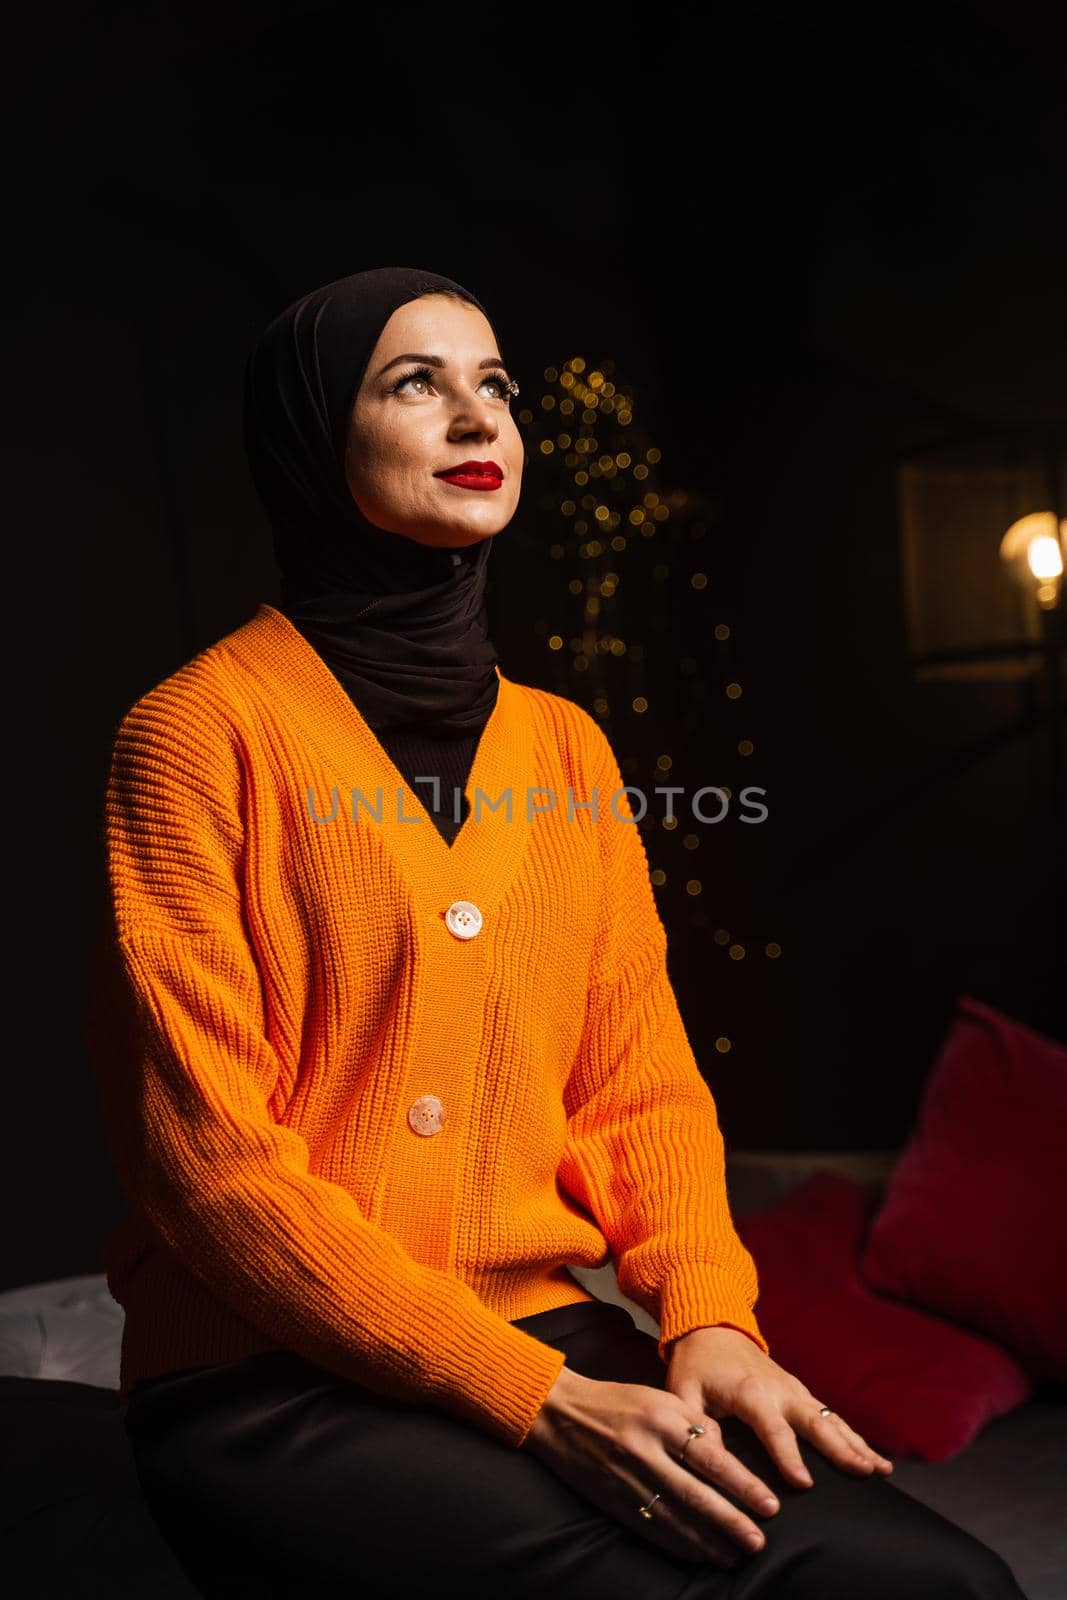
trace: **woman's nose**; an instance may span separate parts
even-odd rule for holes
[[[468,403],[457,402],[454,411],[453,426],[463,432],[477,431],[488,438],[495,438],[498,432],[497,418],[491,409],[476,398],[472,398]]]

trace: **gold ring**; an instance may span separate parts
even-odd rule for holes
[[[693,1425],[689,1425],[689,1435],[685,1443],[682,1447],[678,1455],[679,1462],[683,1460],[685,1453],[692,1441],[694,1437],[701,1436],[707,1431],[703,1426]]]

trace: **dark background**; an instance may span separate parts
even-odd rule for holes
[[[972,993],[1055,1038],[1067,1032],[1045,760],[1036,736],[1004,742],[970,766],[953,756],[1018,713],[1018,684],[917,684],[910,671],[893,472],[902,456],[945,439],[1067,419],[1067,95],[1054,7],[960,5],[910,21],[898,10],[719,4],[703,10],[450,12],[297,5],[47,7],[9,42],[5,481],[10,499],[8,617],[14,651],[16,827],[8,834],[15,916],[6,1168],[11,1186],[6,1284],[101,1269],[103,1237],[119,1212],[84,1035],[89,950],[104,904],[99,808],[113,726],[138,695],[277,594],[267,530],[246,475],[239,434],[240,374],[251,340],[273,314],[312,286],[371,265],[414,264],[452,275],[486,301],[523,399],[536,405],[544,369],[576,355],[615,362],[663,456],[659,478],[714,508],[699,564],[710,573],[708,604],[649,630],[650,669],[663,678],[723,620],[730,646],[711,659],[701,729],[636,722],[614,699],[606,728],[629,773],[662,746],[700,783],[752,782],[768,789],[768,823],[706,829],[689,864],[660,827],[648,831],[682,1013],[732,1147],[890,1149],[903,1143],[958,994]],[[530,459],[519,516],[494,549],[489,611],[504,673],[585,700],[586,685],[545,649],[545,628],[574,631],[565,582],[579,566],[545,559],[541,463]],[[756,745],[742,772],[704,761],[745,736]]]

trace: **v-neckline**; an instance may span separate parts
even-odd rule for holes
[[[378,830],[423,902],[442,913],[454,899],[472,899],[484,914],[499,904],[518,870],[530,830],[526,789],[533,784],[533,732],[520,688],[495,667],[499,685],[496,702],[480,736],[464,790],[470,809],[451,845],[446,842],[420,796],[410,786],[331,668],[283,612],[263,601],[252,618],[221,642],[268,689],[272,702],[282,705],[331,770],[330,783],[338,788],[337,818],[330,826]],[[353,822],[352,790],[367,797]],[[319,795],[316,809],[329,808],[333,799]],[[380,789],[382,820],[376,819]]]

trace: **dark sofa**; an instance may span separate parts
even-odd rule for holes
[[[143,1504],[118,1409],[119,1352],[123,1317],[100,1274],[25,1286],[0,1295],[0,1402],[5,1442],[1,1565],[10,1594],[22,1600],[93,1600],[133,1595],[148,1600],[196,1600],[197,1592],[184,1577]],[[944,1462],[896,1459],[892,1482],[980,1537],[1007,1560],[1029,1600],[1062,1600],[1067,1594],[1067,1389],[1047,1385],[1013,1411],[987,1425],[968,1447]],[[728,1189],[734,1216],[772,1205],[816,1170],[835,1171],[871,1184],[884,1182],[896,1158],[896,1152],[782,1154],[738,1151],[728,1154]],[[610,1267],[593,1272],[574,1268],[575,1275],[598,1297],[624,1304],[642,1329],[659,1332],[645,1312],[621,1295]]]

